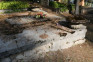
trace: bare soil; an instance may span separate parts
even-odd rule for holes
[[[86,43],[79,45],[74,46],[70,48],[58,51],[54,52],[51,52],[47,53],[45,57],[41,59],[37,60],[39,61],[35,60],[33,61],[38,62],[38,61],[43,62],[93,62],[93,43],[92,43],[88,41],[86,41]]]
[[[43,34],[39,36],[41,37],[40,38],[44,39],[48,38],[48,35],[47,34]]]
[[[15,34],[22,32],[23,28],[22,28],[19,26],[14,25],[16,26],[12,25],[11,25],[3,20],[1,20],[0,23],[0,32],[6,34],[6,35]]]

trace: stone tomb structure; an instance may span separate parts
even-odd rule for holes
[[[68,48],[78,44],[81,44],[85,42],[85,36],[87,31],[86,26],[82,25],[79,25],[81,26],[77,29],[71,29],[60,25],[54,24],[53,24],[51,22],[38,26],[30,26],[27,28],[26,28],[20,33],[12,35],[4,35],[3,33],[1,37],[0,35],[0,58],[2,59],[1,61],[5,62],[6,59],[8,61],[6,62],[11,61],[13,61],[11,62],[16,61],[21,59],[25,60],[28,60],[28,58],[37,58],[42,56],[47,52],[51,51],[55,51]],[[21,24],[22,26],[21,22],[17,24],[18,20],[17,23],[15,19],[14,22],[11,23],[10,21],[13,19],[7,19],[9,20],[5,20],[9,23],[13,25],[19,25]],[[21,54],[17,54],[14,59],[13,57],[12,59],[8,56],[13,55],[17,53],[19,53]],[[24,52],[22,55],[21,52]],[[22,24],[26,23],[28,22],[25,22]],[[24,22],[24,19],[20,19],[23,20]],[[9,57],[7,58],[4,57]]]

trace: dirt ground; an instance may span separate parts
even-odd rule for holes
[[[93,44],[91,42],[87,41],[85,43],[81,45],[77,45],[70,48],[58,51],[54,52],[48,52],[44,58],[40,58],[37,60],[33,60],[30,62],[93,62]]]

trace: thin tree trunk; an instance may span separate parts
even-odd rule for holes
[[[79,4],[80,0],[76,0],[75,9],[75,14],[78,15],[79,15]]]

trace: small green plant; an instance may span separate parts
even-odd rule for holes
[[[41,12],[37,14],[36,13],[35,18],[45,18],[46,16],[47,15],[42,13],[44,12]]]

